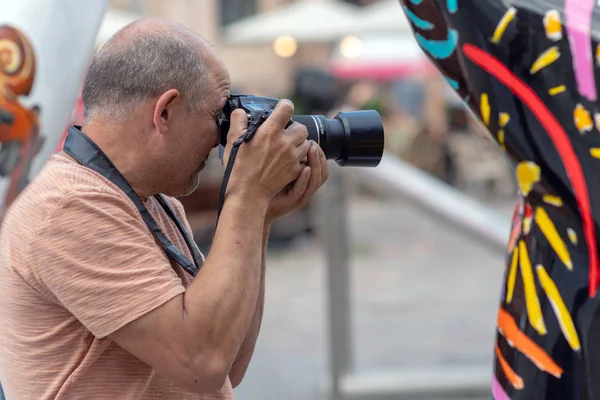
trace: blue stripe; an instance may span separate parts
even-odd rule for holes
[[[430,22],[423,19],[422,19],[416,15],[405,6],[404,5],[404,10],[406,14],[413,24],[417,27],[424,30],[429,30],[434,28],[434,25]]]
[[[459,83],[455,80],[446,76],[444,76],[444,77],[448,83],[452,86],[453,89],[458,90],[459,88]]]
[[[420,46],[428,53],[433,57],[437,59],[445,59],[452,55],[456,48],[458,41],[458,32],[454,29],[450,29],[448,32],[448,38],[444,40],[431,40],[427,39],[418,33],[415,36]]]
[[[458,0],[447,0],[447,8],[450,13],[454,13],[458,11]]]

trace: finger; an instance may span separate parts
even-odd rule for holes
[[[294,114],[294,107],[293,103],[289,100],[285,99],[281,99],[277,104],[273,111],[269,117],[264,123],[265,125],[269,125],[277,129],[277,130],[282,129],[289,123],[291,119]]]
[[[310,198],[317,190],[322,184],[321,178],[322,174],[322,166],[319,154],[322,152],[316,143],[309,152],[308,162],[311,169],[311,176],[309,181],[299,202],[303,204],[307,203]]]
[[[304,194],[311,179],[312,175],[312,171],[309,166],[305,166],[302,170],[299,176],[294,183],[292,187],[288,193],[288,195],[295,199],[300,199]]]
[[[228,132],[227,141],[228,145],[230,145],[242,135],[246,132],[248,125],[248,117],[246,113],[243,109],[236,109],[231,113],[230,120],[230,127]]]
[[[308,137],[308,132],[307,127],[303,125],[296,122],[294,122],[291,126],[286,129],[286,132],[291,139],[292,145],[297,146],[301,145]]]
[[[312,172],[311,177],[306,193],[309,196],[313,194],[319,187],[321,185],[322,167],[319,155],[321,151],[313,141],[314,144],[311,148],[309,152],[308,159],[308,164],[311,168]]]
[[[322,149],[319,149],[319,156],[321,167],[321,184],[328,180],[329,174],[329,168],[326,157]]]
[[[300,161],[306,158],[307,158],[312,147],[311,145],[311,141],[305,140],[301,145],[295,148],[295,150],[296,158]]]
[[[308,155],[308,166],[304,168],[310,168],[311,172],[310,176],[306,183],[302,185],[302,192],[295,192],[296,199],[298,199],[298,204],[305,204],[319,186],[320,175],[320,171],[314,169],[316,165],[319,170],[319,164],[317,158],[316,145],[312,145],[309,150]]]

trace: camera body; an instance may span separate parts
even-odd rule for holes
[[[275,107],[279,100],[274,98],[254,96],[250,95],[230,95],[219,116],[219,120],[221,145],[225,146],[227,141],[227,136],[230,126],[230,117],[232,112],[236,109],[243,109],[246,113],[248,117],[248,125],[251,126],[256,123],[264,116],[269,114]]]
[[[343,112],[338,113],[334,119],[328,119],[321,115],[295,115],[287,126],[295,122],[301,123],[307,127],[309,140],[314,140],[323,150],[327,159],[334,159],[339,166],[363,166],[374,167],[378,165],[383,155],[384,143],[384,132],[383,123],[379,113],[373,110],[363,110],[365,111]],[[235,109],[242,109],[247,113],[249,126],[254,126],[268,117],[278,103],[280,99],[248,95],[232,95],[227,101],[218,118],[220,129],[220,141],[222,146],[226,146],[231,114]]]

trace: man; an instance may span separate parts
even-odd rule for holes
[[[210,252],[194,279],[162,250],[144,223],[132,201],[111,181],[63,153],[54,156],[10,208],[4,221],[0,241],[0,378],[8,399],[28,400],[63,399],[231,399],[248,366],[258,334],[263,310],[265,249],[270,224],[282,215],[304,204],[329,176],[325,158],[318,146],[307,140],[306,128],[298,124],[284,128],[294,113],[292,104],[282,100],[251,141],[240,146],[228,185],[226,198]],[[229,95],[230,81],[225,67],[207,43],[183,27],[163,20],[145,19],[124,28],[102,47],[91,64],[83,88],[85,123],[80,130],[102,150],[129,183],[166,236],[188,259],[192,257],[181,235],[153,195],[162,194],[189,230],[181,204],[172,197],[189,195],[196,187],[208,153],[219,143],[217,115]],[[247,118],[243,110],[232,113],[225,159],[231,150],[230,144],[247,130]],[[292,189],[283,190],[293,180]]]

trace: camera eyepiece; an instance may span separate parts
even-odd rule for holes
[[[362,111],[340,112],[332,120],[320,115],[295,115],[292,120],[306,126],[308,131],[308,138],[319,144],[327,159],[335,160],[338,165],[343,166],[374,167],[378,165],[382,159],[384,147],[384,131],[382,119],[378,112],[374,110],[366,110]],[[229,127],[229,118],[234,109],[243,108],[248,114],[249,122],[260,117],[263,113],[274,109],[279,99],[245,95],[231,96],[223,109],[219,120],[222,146],[226,144]]]

